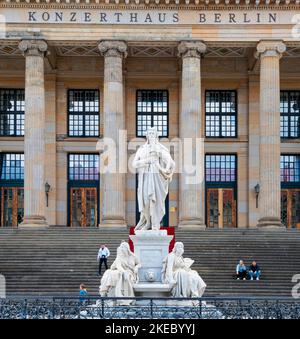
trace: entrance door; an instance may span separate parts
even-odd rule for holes
[[[71,188],[71,195],[70,199],[71,203],[70,209],[71,215],[71,226],[92,227],[97,226],[97,208],[98,204],[97,193],[97,188]]]
[[[24,189],[16,187],[2,187],[1,190],[1,226],[6,227],[16,227],[23,221],[24,213]]]
[[[207,227],[217,227],[221,228],[226,227],[236,227],[236,201],[234,197],[234,188],[215,188],[211,189],[207,189]]]
[[[284,189],[282,190],[281,191],[281,215],[282,221],[286,226],[288,228],[299,228],[300,230],[300,189]]]

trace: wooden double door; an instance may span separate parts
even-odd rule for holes
[[[76,227],[76,226],[83,227],[94,227],[98,226],[98,192],[97,188],[93,187],[84,188],[82,187],[74,187],[70,189],[70,225]]]
[[[24,213],[24,191],[23,187],[1,187],[1,227],[16,227],[23,221]]]
[[[296,228],[300,229],[300,189],[282,189],[281,192],[281,213],[282,223],[288,228]]]
[[[206,214],[207,218],[207,227],[216,228],[226,228],[237,227],[236,218],[236,205],[235,192],[234,188],[208,188],[206,195],[206,204],[207,210]]]

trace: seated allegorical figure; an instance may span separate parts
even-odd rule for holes
[[[127,242],[122,242],[117,250],[117,255],[115,260],[111,266],[110,269],[106,270],[101,280],[101,283],[99,289],[100,295],[103,297],[134,297],[133,285],[138,282],[138,270],[141,266],[138,259],[131,251]]]
[[[162,279],[163,283],[170,284],[172,288],[171,292],[173,297],[177,297],[198,298],[202,296],[204,292],[207,285],[205,283],[198,273],[197,271],[191,269],[191,265],[195,262],[189,258],[183,258],[184,246],[182,242],[176,242],[173,251],[164,259],[162,273]]]

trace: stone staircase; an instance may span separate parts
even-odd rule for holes
[[[222,230],[214,229],[212,230],[187,232],[179,229],[176,233],[176,241],[182,241],[185,245],[185,255],[196,260],[192,268],[196,269],[206,282],[208,286],[206,295],[221,295],[282,296],[291,296],[291,290],[294,284],[291,282],[293,274],[300,274],[300,232],[296,230],[285,230],[280,231],[268,230],[267,231],[250,229],[245,230],[237,229],[232,230],[228,229]],[[262,276],[260,281],[239,281],[232,278],[239,259],[243,259],[248,266],[254,258],[262,269]]]
[[[231,230],[191,230],[177,229],[176,234],[176,241],[182,241],[185,245],[185,256],[195,260],[193,268],[197,270],[208,285],[205,295],[209,296],[226,295],[265,296],[290,296],[293,284],[291,280],[294,274],[300,274],[300,232],[296,230],[272,231],[235,229]],[[110,265],[116,254],[116,249],[122,240],[128,240],[128,231],[123,229],[99,229],[56,227],[52,227],[46,230],[0,229],[0,273],[6,277],[8,295],[22,294],[27,295],[77,295],[79,284],[84,282],[87,286],[90,294],[98,294],[99,278],[97,274],[97,263],[96,258],[99,246],[105,242],[111,251]],[[240,258],[244,259],[248,265],[254,257],[263,269],[262,281],[237,281],[232,278],[235,270],[235,265]]]
[[[32,294],[45,295],[78,294],[79,287],[80,283],[86,283],[90,294],[98,294],[98,290],[100,279],[97,275],[98,271],[97,255],[100,245],[104,243],[108,245],[111,252],[111,256],[109,260],[109,265],[111,264],[116,254],[116,249],[119,245],[121,240],[128,240],[128,230],[112,229],[83,228],[51,227],[46,230],[16,230],[0,229],[0,273],[5,275],[6,283],[7,295],[16,294]]]

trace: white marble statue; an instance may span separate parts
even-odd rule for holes
[[[133,285],[138,282],[138,270],[141,266],[139,261],[137,257],[132,253],[127,242],[122,242],[117,250],[117,255],[115,260],[111,266],[110,269],[106,270],[101,280],[99,291],[102,297],[134,297]],[[129,304],[133,301],[131,300],[123,301],[122,304]]]
[[[170,284],[172,288],[171,292],[173,297],[198,298],[202,296],[207,286],[203,280],[196,271],[191,269],[191,267],[194,262],[191,258],[183,258],[184,246],[182,242],[176,242],[173,251],[163,260],[162,279],[163,283]]]
[[[158,141],[158,131],[154,128],[149,128],[146,134],[147,139],[146,143],[139,148],[133,161],[133,167],[138,170],[138,203],[140,215],[140,220],[134,230],[159,230],[161,221],[165,213],[165,200],[168,193],[168,189],[175,167],[175,163],[171,157],[169,150]]]

